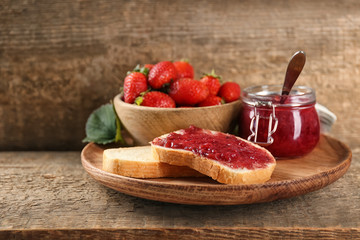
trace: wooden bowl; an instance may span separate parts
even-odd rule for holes
[[[224,132],[228,131],[233,120],[237,119],[241,106],[241,100],[236,101],[222,105],[206,107],[182,108],[160,108],[139,106],[132,104],[125,103],[121,98],[120,94],[114,97],[114,104],[116,112],[125,128],[133,139],[135,145],[148,145],[153,139],[166,133],[188,127],[192,125],[202,128]]]

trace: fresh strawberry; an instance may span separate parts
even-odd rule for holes
[[[182,61],[177,61],[173,63],[177,71],[178,75],[178,79],[183,78],[194,78],[194,70],[191,64],[186,60],[180,60]]]
[[[152,64],[145,64],[144,67],[147,68],[148,68],[149,72],[151,70],[154,65]]]
[[[206,99],[209,94],[209,91],[205,85],[199,81],[189,78],[182,78],[171,83],[170,85],[169,96],[173,98],[178,105],[194,105]]]
[[[156,64],[152,67],[149,73],[148,77],[148,81],[150,86],[155,89],[160,89],[164,84],[168,83],[172,80],[175,80],[177,77],[177,72],[175,67],[173,63],[169,61],[164,61]]]
[[[124,80],[124,89],[123,87],[124,95],[124,99],[126,103],[134,103],[135,98],[139,96],[141,92],[145,92],[148,88],[146,76],[142,73],[138,72],[130,72],[126,77]]]
[[[198,104],[199,107],[212,106],[218,105],[222,105],[223,101],[221,97],[212,95],[209,95],[206,99]]]
[[[135,100],[136,104],[143,106],[153,107],[166,108],[175,108],[176,106],[175,102],[174,101],[170,96],[164,93],[156,91],[151,91],[153,92],[146,92],[144,96],[140,96]]]
[[[240,87],[237,83],[233,82],[225,82],[221,87],[218,95],[224,99],[226,103],[231,102],[238,100],[240,97],[241,91]]]
[[[221,86],[221,85],[220,81],[221,77],[215,74],[214,70],[211,70],[213,71],[209,74],[206,74],[202,77],[200,81],[204,83],[208,88],[209,90],[209,94],[212,95],[217,95]]]

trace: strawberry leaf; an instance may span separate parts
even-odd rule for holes
[[[162,92],[166,94],[168,94],[170,90],[170,86],[173,81],[173,79],[170,79],[172,80],[168,83],[163,84],[161,88],[156,91],[158,91]]]
[[[149,73],[150,70],[148,69],[150,68],[142,67],[138,64],[132,71],[128,71],[127,74],[128,75],[132,73],[133,72],[139,72],[143,74],[147,77]]]
[[[135,99],[134,103],[139,106],[142,104],[143,100],[143,96],[139,96]]]
[[[203,76],[210,76],[216,78],[220,81],[221,81],[222,77],[221,76],[216,74],[214,69],[212,69],[211,73],[203,73]]]
[[[125,143],[121,135],[121,126],[120,121],[117,116],[114,110],[113,104],[105,104],[100,107],[93,112],[89,117],[86,123],[85,132],[86,130],[86,136],[83,140],[83,142],[94,142],[100,144],[106,144],[110,143],[115,142]]]
[[[152,90],[150,88],[145,91],[140,93],[141,94],[137,97],[136,98],[134,101],[134,105],[135,104],[139,106],[141,106],[142,103],[144,99],[144,96]]]
[[[139,72],[142,73],[147,77],[149,73],[149,68],[143,67],[142,67]]]
[[[133,72],[140,72],[140,68],[141,70],[140,64],[137,64],[133,70]]]

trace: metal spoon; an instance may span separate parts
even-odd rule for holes
[[[290,60],[287,68],[284,82],[281,95],[280,103],[284,103],[286,99],[286,97],[290,92],[293,86],[301,72],[305,64],[306,58],[305,52],[301,51],[299,51],[294,54]]]

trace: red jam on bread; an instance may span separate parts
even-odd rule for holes
[[[233,169],[247,169],[251,170],[253,169],[264,168],[269,164],[274,163],[274,158],[265,150],[247,141],[229,134],[202,129],[191,125],[189,128],[168,134],[166,137],[155,138],[152,143],[154,145],[174,149],[180,149],[190,151],[197,155],[217,161],[224,165]]]

